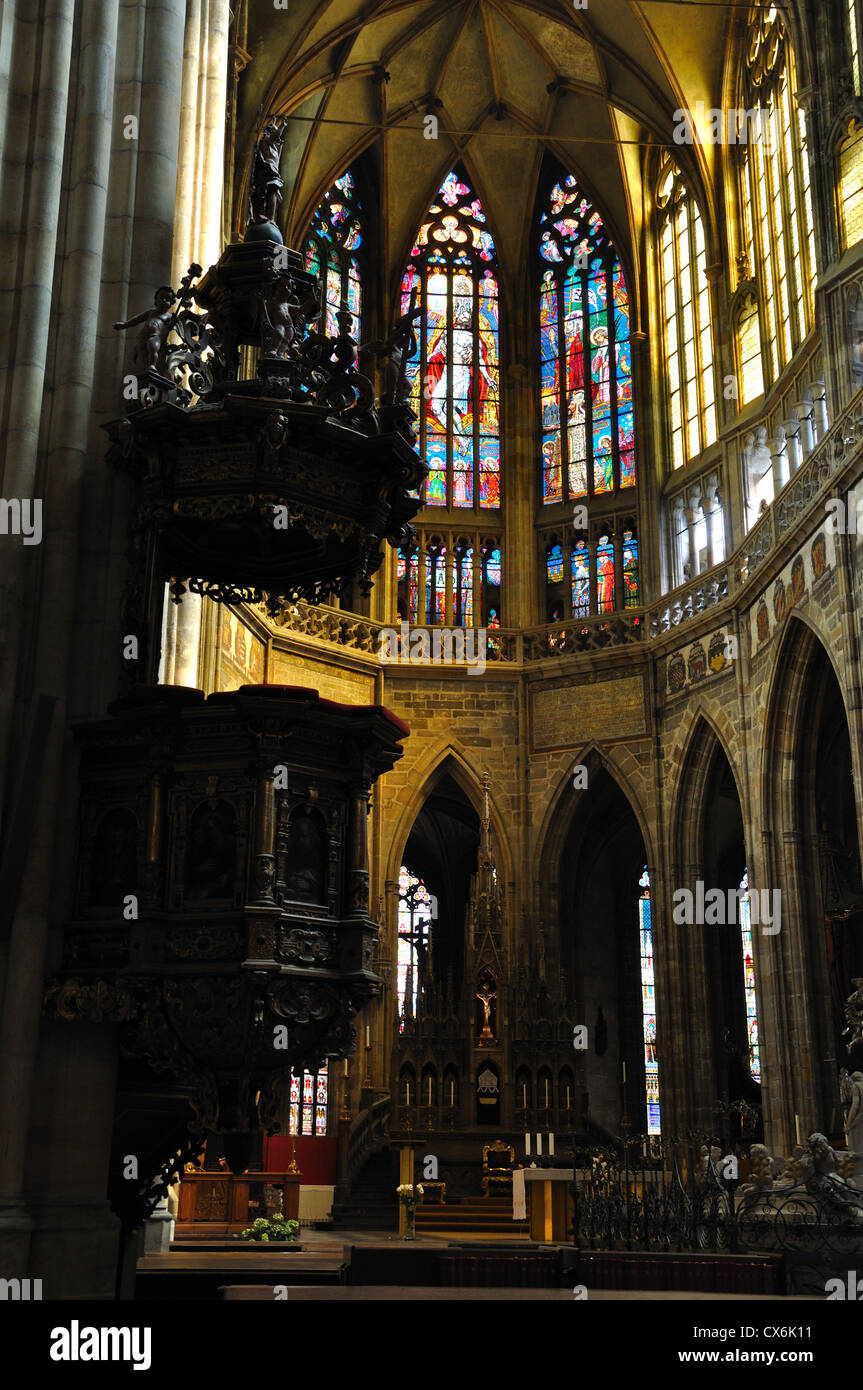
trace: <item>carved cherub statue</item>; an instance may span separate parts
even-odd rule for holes
[[[172,317],[172,308],[175,298],[173,287],[165,285],[158,288],[155,293],[153,306],[132,317],[128,321],[114,323],[113,328],[118,331],[141,325],[140,330],[136,337],[132,355],[132,367],[141,374],[149,369],[161,371],[164,365],[164,358],[167,336]]]
[[[743,1195],[748,1198],[754,1198],[772,1190],[775,1180],[781,1176],[785,1167],[784,1158],[772,1156],[765,1145],[757,1143],[751,1145],[749,1154],[750,1164],[749,1182],[743,1189]]]
[[[261,307],[261,343],[264,357],[281,358],[287,355],[296,335],[294,314],[299,306],[292,277],[279,274],[270,267],[259,296]]]

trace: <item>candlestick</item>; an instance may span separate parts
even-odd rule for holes
[[[432,1079],[430,1075],[427,1079],[428,1081],[428,1085],[427,1089],[428,1093],[428,1097],[427,1101],[428,1105],[432,1105]]]
[[[548,1078],[545,1078],[545,1107],[548,1108],[549,1104],[549,1087]]]
[[[370,1030],[369,1025],[366,1025],[366,1037],[365,1044],[367,1049],[371,1048],[370,1047]]]
[[[527,1090],[526,1083],[523,1083],[522,1089],[523,1097],[523,1107],[526,1108],[527,1106]]]
[[[349,1063],[347,1058],[344,1059],[343,1073],[346,1079],[349,1074]]]
[[[566,1091],[566,1107],[568,1111],[570,1108],[570,1088],[567,1084]]]
[[[626,1064],[625,1059],[622,1064],[622,1081],[625,1086],[627,1078],[626,1073]]]
[[[409,1080],[406,1083],[406,1104],[410,1105],[411,1101],[410,1084]]]
[[[452,1106],[454,1103],[454,1080],[450,1080],[450,1105]]]

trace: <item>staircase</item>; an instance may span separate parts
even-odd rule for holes
[[[351,1188],[351,1195],[347,1202],[335,1204],[333,1208],[333,1226],[361,1230],[396,1231],[398,1223],[398,1211],[396,1194],[397,1178],[393,1176],[393,1157],[389,1148],[385,1147],[373,1152],[354,1179]]]
[[[417,1235],[430,1236],[439,1234],[456,1235],[527,1237],[529,1232],[529,1222],[512,1220],[512,1197],[492,1197],[488,1198],[466,1198],[451,1204],[439,1205],[435,1203],[423,1204],[418,1208],[416,1218]]]

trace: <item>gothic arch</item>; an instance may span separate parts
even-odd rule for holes
[[[417,234],[447,175],[457,166],[463,166],[473,193],[483,209],[494,244],[498,267],[498,297],[502,307],[501,320],[503,325],[509,320],[514,300],[512,269],[501,256],[499,243],[492,217],[488,211],[490,204],[482,175],[478,176],[469,151],[450,149],[444,158],[434,165],[435,177],[426,183],[427,195],[419,206],[406,236],[402,238],[393,258],[386,290],[390,318],[394,319],[399,312],[400,290],[405,269],[409,265]]]
[[[648,864],[652,871],[655,864],[655,851],[652,832],[640,800],[634,791],[630,780],[613,759],[609,752],[595,742],[586,746],[573,758],[549,797],[547,809],[537,839],[534,861],[536,865],[535,886],[536,907],[544,918],[549,913],[549,920],[556,920],[559,868],[565,842],[578,808],[590,795],[591,782],[596,773],[603,771],[608,774],[626,800],[635,818],[642,837]],[[581,790],[572,788],[573,768],[577,765],[587,766],[587,787]],[[568,791],[571,798],[569,807],[564,803]]]
[[[700,701],[690,714],[688,732],[678,747],[680,751],[676,761],[678,772],[669,799],[671,833],[670,844],[672,860],[681,866],[698,864],[700,855],[699,842],[703,825],[705,800],[717,750],[721,751],[732,773],[744,823],[748,825],[746,784],[732,757],[733,728],[721,711],[712,716]],[[723,732],[720,727],[723,722],[726,726]]]
[[[834,653],[808,615],[796,612],[788,616],[785,630],[777,644],[766,686],[763,710],[765,736],[760,774],[760,793],[764,823],[773,826],[776,834],[780,828],[790,831],[796,823],[797,813],[794,803],[795,782],[782,774],[793,768],[802,750],[802,718],[806,697],[810,694],[813,669],[820,651],[829,664],[842,697],[846,720],[851,728],[851,720],[845,696],[845,684]],[[853,769],[855,787],[861,787],[861,770],[858,764]],[[855,744],[852,739],[852,757],[855,761]],[[808,735],[810,743],[814,733],[810,728]]]
[[[480,819],[483,811],[482,774],[477,772],[463,749],[452,741],[432,748],[412,774],[411,779],[415,789],[402,807],[396,823],[392,828],[389,853],[385,866],[385,882],[397,881],[406,846],[416,819],[435,787],[446,775],[450,775]],[[495,804],[494,788],[489,787],[489,802],[492,848],[504,885],[512,882],[514,870],[508,843],[503,831],[504,817]]]
[[[806,614],[792,614],[774,657],[764,705],[765,736],[760,778],[762,842],[757,851],[760,880],[782,893],[782,930],[769,941],[774,983],[766,1021],[775,1056],[801,1055],[806,1070],[784,1070],[773,1078],[773,1121],[793,1133],[793,1115],[799,1115],[805,1124],[824,1128],[838,1103],[838,1068],[845,1063],[836,1040],[841,1005],[833,975],[839,939],[831,922],[824,873],[836,808],[844,835],[857,857],[856,883],[851,884],[848,906],[853,922],[859,920],[860,771],[844,685],[834,655]],[[841,729],[843,719],[848,739],[848,782],[839,777],[824,733]],[[821,779],[833,778],[829,797]]]

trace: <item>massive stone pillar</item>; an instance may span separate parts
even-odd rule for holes
[[[3,439],[2,497],[32,500],[41,490],[38,468],[38,448],[49,346],[72,52],[75,0],[45,0],[37,5],[21,0],[14,6],[4,6],[2,59],[10,64],[0,204],[0,231],[5,247],[0,266],[0,435]],[[36,587],[40,548],[9,537],[4,543],[3,592],[0,607],[0,783],[7,765],[13,708],[16,697],[19,644],[26,630],[24,612]],[[3,814],[9,814],[7,781]]]
[[[179,99],[185,5],[183,0],[157,0],[120,7],[120,0],[94,0],[79,9],[73,40],[74,0],[46,0],[35,15],[19,4],[12,68],[17,88],[9,105],[2,205],[13,236],[24,240],[19,280],[0,284],[0,318],[13,323],[5,369],[9,451],[4,479],[5,496],[43,496],[44,544],[19,552],[35,572],[12,569],[5,612],[15,618],[28,598],[33,616],[32,659],[22,663],[19,690],[7,671],[2,690],[18,695],[23,709],[43,692],[55,698],[55,721],[43,752],[41,782],[33,789],[39,806],[8,946],[8,968],[0,1022],[0,1133],[0,1254],[10,1275],[35,1270],[51,1287],[98,1297],[113,1289],[117,1226],[104,1201],[116,1052],[109,1034],[94,1040],[86,1056],[58,1046],[40,1022],[45,966],[58,963],[60,920],[68,901],[71,843],[57,830],[74,816],[76,778],[67,724],[91,709],[92,691],[102,689],[108,653],[97,650],[81,661],[90,626],[119,606],[118,590],[93,582],[94,552],[125,550],[126,515],[109,505],[104,439],[93,418],[94,386],[103,355],[97,340],[104,272],[133,280],[132,294],[151,293],[169,270],[179,131]],[[74,1095],[89,1124],[79,1129],[80,1164],[67,1179],[59,1169],[43,1184],[31,1180],[41,1162],[40,1126]],[[114,81],[119,39],[143,57],[139,84],[129,72]],[[112,139],[124,149],[128,181],[113,199],[112,177],[123,171],[112,156]],[[3,634],[14,659],[27,635],[17,631]],[[112,243],[119,226],[129,237],[119,249]],[[131,138],[127,115],[138,116],[137,139]],[[54,1133],[50,1144],[62,1155],[63,1138]],[[92,1241],[82,1240],[83,1229],[99,1232]],[[123,217],[110,219],[119,202]]]
[[[184,40],[179,152],[170,275],[175,288],[193,261],[206,268],[216,262],[222,250],[222,218],[230,14],[229,0],[189,0]],[[160,679],[169,684],[196,686],[202,626],[202,605],[200,597],[187,592],[180,605],[169,604]]]

